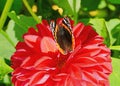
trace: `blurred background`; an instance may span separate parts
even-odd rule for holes
[[[42,19],[45,19],[49,21],[54,19],[54,20],[58,18],[59,17],[63,17],[67,16],[75,21],[75,24],[79,23],[77,22],[82,22],[87,25],[89,24],[93,26],[94,28],[98,33],[100,35],[105,39],[104,43],[111,49],[111,56],[112,60],[113,72],[109,77],[110,81],[110,86],[119,86],[120,82],[120,0],[0,0],[0,86],[12,86],[11,79],[11,74],[12,70],[10,66],[10,58],[14,51],[15,53],[15,45],[16,45],[18,41],[22,41],[22,36],[28,29],[31,26],[36,28],[36,24],[41,22]]]

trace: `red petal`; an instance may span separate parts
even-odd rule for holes
[[[39,53],[41,49],[40,48],[40,44],[41,38],[39,36],[35,35],[24,35],[24,40],[27,45],[28,46],[34,50]]]
[[[42,52],[46,53],[51,52],[56,52],[54,51],[58,50],[56,46],[56,44],[54,40],[52,38],[48,37],[43,37],[41,41],[40,47]]]
[[[26,34],[37,35],[37,33],[33,27],[32,27],[28,29],[28,33]]]
[[[78,23],[73,29],[73,33],[76,39],[79,35],[80,35],[84,28],[85,27],[83,23]]]
[[[45,72],[43,71],[36,73],[33,75],[33,78],[32,76],[29,84],[32,85],[42,84],[45,83],[50,76],[49,74],[45,74]]]
[[[42,24],[38,24],[37,26],[38,30],[38,33],[40,37],[46,36],[53,37],[52,34],[52,32],[47,28],[48,27]]]
[[[55,67],[52,65],[56,65],[54,61],[51,57],[46,56],[42,56],[44,57],[38,59],[34,64],[34,67],[38,70],[47,70],[54,69],[51,67]]]

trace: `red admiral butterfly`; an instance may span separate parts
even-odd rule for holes
[[[74,36],[73,35],[71,26],[70,21],[68,17],[67,17],[63,18],[63,19],[61,24],[56,24],[55,21],[51,21],[50,24],[50,28],[52,31],[53,35],[58,47],[59,51],[63,54],[67,54],[69,52],[73,51],[74,47]]]

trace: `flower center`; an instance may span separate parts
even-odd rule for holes
[[[60,69],[62,69],[63,68],[65,64],[67,59],[63,57],[60,57],[58,60],[57,68],[58,67]]]

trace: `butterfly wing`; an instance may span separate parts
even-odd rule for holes
[[[69,18],[67,18],[67,17],[63,19],[61,24],[54,24],[56,23],[52,21],[50,24],[50,27],[54,36],[54,38],[58,47],[59,51],[63,54],[67,54],[68,52],[72,51],[74,47],[73,46],[74,44],[72,31],[70,23]]]

